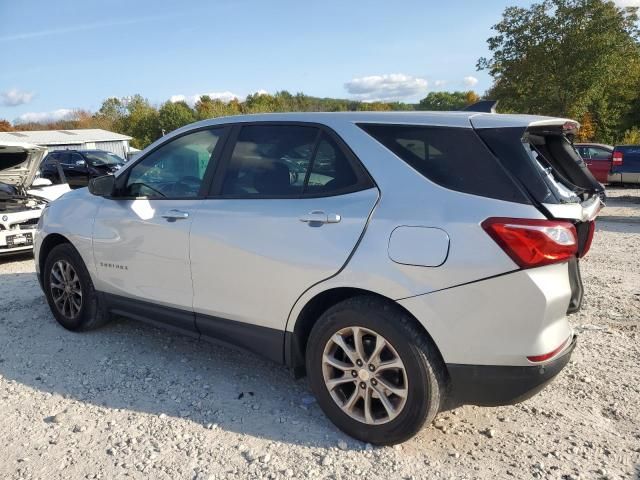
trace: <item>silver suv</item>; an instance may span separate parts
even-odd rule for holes
[[[192,124],[161,138],[113,176],[94,178],[88,188],[70,192],[46,208],[38,225],[35,248],[38,277],[54,316],[63,327],[76,331],[97,327],[115,313],[199,337],[234,344],[290,366],[297,376],[305,373],[322,409],[337,426],[352,436],[378,445],[407,440],[440,411],[464,404],[499,405],[523,401],[544,387],[567,363],[576,341],[566,316],[580,307],[582,292],[578,261],[588,251],[602,192],[569,141],[579,125],[565,119],[466,112],[364,113],[276,114],[223,118]]]

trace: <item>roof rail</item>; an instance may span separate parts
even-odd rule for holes
[[[482,100],[467,106],[462,110],[467,111],[483,113],[496,113],[496,107],[498,103],[498,100]]]

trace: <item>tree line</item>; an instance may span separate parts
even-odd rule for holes
[[[62,120],[47,122],[34,122],[12,125],[8,122],[0,120],[0,131],[19,130],[33,130],[99,128],[124,134],[132,137],[131,145],[137,148],[143,148],[164,134],[195,121],[225,116],[254,113],[326,111],[330,112],[345,111],[440,110],[458,110],[479,100],[479,96],[473,91],[439,92],[431,92],[417,104],[397,102],[365,102],[343,99],[311,97],[302,93],[292,94],[286,91],[281,91],[274,94],[258,93],[247,96],[244,102],[236,99],[227,102],[204,95],[192,106],[184,101],[167,101],[157,106],[139,94],[123,98],[107,98],[96,113],[78,109]]]
[[[524,113],[565,117],[579,120],[582,125],[577,140],[610,143],[640,143],[640,33],[637,8],[620,8],[611,0],[544,0],[529,7],[507,7],[497,24],[492,27],[495,33],[487,41],[491,56],[479,58],[476,69],[487,71],[494,82],[482,98],[499,100],[499,113]],[[193,107],[183,101],[154,104],[140,95],[123,98],[107,98],[97,112],[76,111],[68,118],[55,122],[11,124],[0,119],[0,131],[10,129],[31,130],[42,129],[101,128],[131,135],[133,147],[143,148],[166,132],[197,120],[248,113],[316,111],[397,110],[458,110],[481,99],[474,91],[431,92],[417,104],[398,102],[362,102],[353,100],[317,97],[280,91],[273,94],[252,94],[243,101],[236,99],[227,102],[202,95]]]

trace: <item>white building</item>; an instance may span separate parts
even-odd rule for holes
[[[0,141],[19,141],[48,147],[48,151],[59,150],[75,150],[96,149],[108,151],[116,154],[126,159],[131,147],[128,145],[132,137],[100,129],[77,129],[73,130],[54,130],[32,131],[0,132]]]

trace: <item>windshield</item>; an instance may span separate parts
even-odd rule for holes
[[[120,165],[124,164],[124,160],[120,157],[112,153],[106,152],[85,152],[84,155],[90,165],[95,166],[116,165]]]

